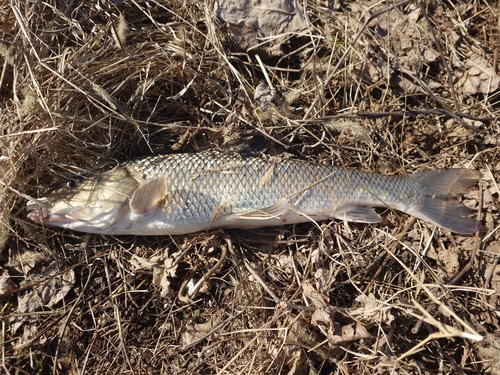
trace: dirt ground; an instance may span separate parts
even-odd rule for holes
[[[0,1],[0,272],[1,368],[8,374],[500,374],[500,229],[498,210],[500,158],[499,91],[500,8],[495,1],[334,1],[250,0],[188,1],[172,0]],[[483,228],[473,236],[457,235],[396,211],[382,209],[383,224],[352,224],[336,220],[253,230],[231,230],[158,237],[93,235],[43,226],[27,219],[26,203],[74,177],[92,175],[131,158],[170,152],[195,152],[212,148],[235,152],[241,149],[388,174],[405,174],[441,168],[462,167],[478,169],[483,177],[462,199],[476,212]]]

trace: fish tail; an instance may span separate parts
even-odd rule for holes
[[[481,175],[479,171],[467,169],[442,169],[419,173],[411,175],[411,178],[418,182],[424,192],[424,196],[423,200],[410,214],[419,218],[425,220],[445,229],[461,234],[472,234],[481,228],[481,223],[474,218],[473,211],[466,207],[459,199],[470,187],[476,183]]]

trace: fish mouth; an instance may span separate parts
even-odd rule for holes
[[[27,217],[35,222],[44,224],[44,218],[48,218],[49,214],[48,210],[50,209],[48,199],[37,199],[39,200],[28,201],[26,208],[28,212]]]
[[[73,220],[65,215],[57,215],[51,214],[52,203],[46,198],[41,198],[36,200],[30,201],[27,204],[26,208],[28,212],[27,217],[31,220],[38,223],[42,224],[51,223],[68,223]]]
[[[48,216],[44,213],[42,208],[37,209],[37,208],[34,207],[29,210],[29,211],[27,215],[28,218],[33,221],[39,223],[44,223],[44,219]]]
[[[67,216],[57,215],[52,215],[46,212],[46,210],[42,208],[38,209],[35,209],[27,213],[27,217],[31,220],[38,223],[43,224],[51,223],[53,224],[60,223],[60,224],[73,222],[73,220]]]

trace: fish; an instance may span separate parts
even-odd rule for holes
[[[278,156],[250,155],[218,151],[204,151],[196,153],[179,153],[151,156],[126,162],[93,177],[74,179],[44,196],[27,202],[28,218],[38,223],[70,229],[76,231],[108,235],[180,235],[222,228],[248,229],[306,222],[318,222],[330,219],[361,223],[379,223],[383,220],[375,208],[379,207],[400,211],[428,222],[440,228],[463,235],[474,234],[482,225],[473,216],[473,211],[465,206],[461,200],[462,195],[477,182],[481,175],[477,170],[464,168],[431,170],[407,175],[387,175]]]

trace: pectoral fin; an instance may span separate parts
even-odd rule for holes
[[[371,223],[378,223],[382,221],[380,216],[378,215],[373,207],[353,206],[336,213],[333,216],[333,217],[340,220],[344,220],[352,222]]]
[[[138,214],[144,214],[159,206],[161,202],[165,199],[165,191],[167,184],[167,180],[166,176],[161,176],[154,179],[142,181],[132,195],[129,202],[129,206],[132,212]]]

